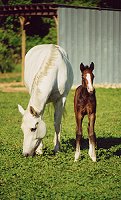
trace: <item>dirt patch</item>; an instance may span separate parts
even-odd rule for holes
[[[108,88],[106,89],[111,88],[115,88],[113,89],[117,88],[121,88],[121,84],[120,83],[118,84],[96,84],[94,85],[96,89],[97,88]]]
[[[9,72],[11,73],[0,73],[0,78],[2,79],[6,79],[4,78],[8,79],[6,78],[12,78],[21,76],[21,73],[13,73]]]
[[[26,88],[25,87],[22,82],[14,82],[10,83],[0,83],[0,91],[5,92],[28,92]]]
[[[18,82],[14,81],[12,82],[0,82],[0,91],[5,92],[28,92],[23,83],[22,82]],[[22,74],[18,73],[0,73],[0,77],[1,81],[3,80],[1,79],[5,79],[7,80],[9,78],[19,77]],[[95,84],[94,87],[97,88],[121,88],[121,83],[119,84]],[[77,86],[73,86],[72,89],[76,89]]]
[[[25,92],[29,93],[28,92],[26,88],[22,82],[13,82],[11,83],[0,83],[0,91],[5,92]],[[98,88],[121,88],[121,84],[97,84],[93,87]],[[75,89],[76,87],[77,86],[73,86],[72,89]]]
[[[105,88],[109,89],[110,88],[115,88],[113,89],[117,88],[121,88],[121,83],[119,84],[94,84],[94,87],[97,88]],[[73,87],[71,88],[75,90],[79,85],[74,86],[76,85],[72,86]]]

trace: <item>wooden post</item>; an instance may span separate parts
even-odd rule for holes
[[[53,18],[54,18],[56,26],[57,36],[57,44],[59,44],[59,40],[58,31],[58,19],[55,15]]]
[[[22,72],[21,77],[22,84],[24,84],[24,69],[25,55],[26,51],[25,53],[26,49],[26,38],[25,23],[26,19],[22,16],[19,17],[19,18],[21,26],[22,36],[22,42],[21,49],[22,63],[22,71],[21,74]]]

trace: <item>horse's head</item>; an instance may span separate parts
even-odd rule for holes
[[[87,88],[87,90],[90,94],[93,93],[94,89],[93,84],[94,75],[93,72],[94,68],[94,64],[93,61],[90,65],[90,67],[88,66],[84,66],[82,62],[80,65],[80,69],[82,73],[82,83],[83,87]]]
[[[36,150],[40,143],[42,138],[45,136],[46,132],[46,128],[45,124],[41,119],[39,115],[34,109],[32,106],[29,106],[26,111],[21,107],[23,106],[18,105],[19,112],[22,114],[23,118],[21,127],[24,134],[23,149],[23,155],[27,157],[28,156],[33,156],[35,154]]]

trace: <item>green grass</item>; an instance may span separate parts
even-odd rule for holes
[[[6,83],[16,82],[20,82],[21,80],[21,76],[16,76],[16,78],[12,77],[6,78],[8,79],[4,78],[0,78],[0,82],[3,83],[8,82]],[[7,80],[7,81],[6,82],[6,80]]]
[[[48,129],[46,137],[44,139],[44,153],[42,156],[38,156],[25,158],[22,154],[22,149],[23,135],[20,128],[21,122],[21,116],[17,109],[17,103],[21,104],[25,109],[29,100],[29,95],[25,93],[0,93],[0,101],[1,103],[0,116],[1,152],[1,199],[4,200],[38,200],[42,199],[49,200],[106,200],[121,200],[121,119],[121,89],[96,89],[97,101],[97,116],[95,128],[98,143],[97,154],[97,162],[93,163],[88,155],[87,116],[84,120],[83,125],[84,133],[83,150],[81,150],[81,157],[78,162],[74,163],[75,128],[75,121],[73,109],[73,101],[74,91],[71,91],[68,97],[66,108],[67,114],[63,120],[61,140],[61,151],[54,156],[53,153],[53,138],[54,134],[53,121],[53,110],[49,114],[47,109],[46,109],[44,118]]]

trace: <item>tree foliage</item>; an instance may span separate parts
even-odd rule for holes
[[[100,0],[98,4],[100,7],[108,8],[121,9],[121,0]]]

